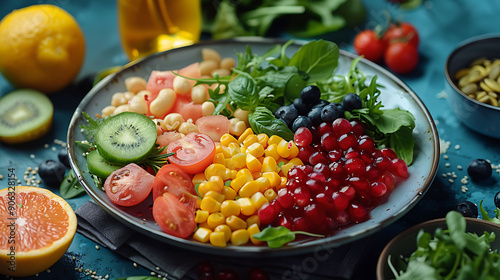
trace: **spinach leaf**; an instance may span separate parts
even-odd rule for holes
[[[259,100],[259,93],[256,89],[256,83],[254,79],[247,73],[237,71],[239,75],[228,84],[228,97],[236,103],[238,108],[249,111],[253,111],[257,107]]]
[[[255,108],[253,112],[249,114],[249,123],[255,134],[264,133],[270,136],[277,135],[288,141],[293,139],[294,134],[287,126],[285,123],[275,117],[271,111],[265,107],[260,106]]]
[[[306,73],[309,77],[308,82],[311,83],[324,80],[331,77],[338,64],[339,52],[339,48],[335,43],[322,40],[314,41],[300,47],[299,49],[291,58],[288,65],[297,67],[299,71]]]
[[[399,108],[393,109],[383,109],[381,114],[379,118],[375,120],[375,124],[382,133],[387,134],[393,133],[397,131],[402,127],[409,127],[411,131],[415,126],[415,118],[410,112],[403,110]]]
[[[71,169],[61,183],[60,188],[60,194],[62,198],[67,199],[73,198],[81,195],[85,193],[84,189],[80,184],[73,170]]]
[[[404,126],[399,128],[396,132],[390,134],[389,146],[392,147],[398,157],[404,161],[408,166],[412,163],[413,159],[413,154],[414,140],[411,127]]]

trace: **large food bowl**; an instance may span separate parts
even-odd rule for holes
[[[434,122],[425,106],[414,92],[400,80],[379,66],[363,58],[358,65],[359,69],[369,76],[378,75],[377,83],[384,85],[380,98],[387,108],[399,107],[410,111],[416,117],[414,160],[413,164],[409,167],[410,177],[396,188],[387,201],[373,210],[368,221],[350,226],[324,238],[296,241],[278,249],[273,249],[263,246],[231,246],[220,248],[207,244],[197,242],[191,239],[182,239],[167,234],[155,223],[151,213],[152,200],[151,195],[145,202],[133,207],[121,207],[112,203],[103,191],[98,189],[88,170],[85,158],[74,141],[85,140],[79,126],[85,123],[82,112],[88,113],[92,116],[100,113],[102,108],[110,104],[111,96],[116,92],[125,92],[124,80],[128,77],[139,76],[147,79],[152,70],[168,70],[179,69],[189,64],[202,60],[201,50],[208,47],[219,51],[222,56],[236,57],[236,52],[245,52],[247,45],[257,54],[262,54],[276,44],[285,42],[270,39],[252,38],[241,39],[206,42],[153,55],[143,59],[106,78],[93,88],[77,108],[72,118],[68,133],[68,142],[70,162],[79,180],[93,200],[114,217],[137,231],[167,243],[191,250],[213,254],[251,257],[284,255],[311,252],[320,248],[339,246],[351,242],[375,232],[395,221],[404,215],[418,202],[428,189],[436,174],[439,157],[439,140]],[[358,56],[341,50],[337,73],[348,74],[351,63]],[[289,57],[300,48],[301,43],[293,43],[286,50]]]
[[[500,122],[497,121],[500,119],[500,107],[484,103],[468,96],[459,87],[458,82],[455,78],[455,74],[461,69],[468,67],[470,63],[480,58],[496,59],[500,59],[500,34],[488,34],[471,38],[459,44],[456,49],[452,51],[446,61],[445,67],[446,85],[447,100],[457,118],[465,125],[471,129],[481,134],[496,138],[500,138]]]

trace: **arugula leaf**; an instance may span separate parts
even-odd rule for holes
[[[285,123],[275,117],[271,111],[265,107],[259,106],[251,113],[250,113],[248,118],[250,125],[253,130],[255,134],[264,133],[270,136],[277,135],[288,141],[293,139],[293,132],[289,129]]]
[[[98,126],[103,120],[104,119],[99,118],[93,119],[88,113],[84,112],[82,112],[83,117],[84,117],[88,124],[86,125],[79,125],[82,130],[85,137],[90,143],[94,143],[94,135],[96,131]]]
[[[297,67],[299,71],[306,73],[309,77],[308,82],[311,83],[327,79],[332,75],[338,64],[339,52],[339,48],[335,43],[322,40],[313,41],[300,47],[299,49],[291,58],[288,65]]]
[[[60,188],[60,194],[62,198],[67,199],[73,198],[81,195],[86,192],[80,184],[73,170],[71,169],[61,183]]]
[[[295,240],[296,234],[301,234],[310,236],[315,237],[324,237],[323,235],[315,234],[302,231],[292,231],[287,228],[283,226],[277,227],[268,227],[260,232],[253,235],[252,237],[258,240],[267,242],[268,247],[273,248],[279,248],[291,241]]]

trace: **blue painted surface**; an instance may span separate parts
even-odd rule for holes
[[[373,27],[386,19],[383,10],[389,10],[394,18],[414,23],[420,33],[420,61],[417,69],[410,75],[398,76],[416,92],[426,105],[434,118],[438,129],[440,138],[450,143],[447,153],[448,159],[441,157],[438,173],[432,186],[420,202],[406,215],[400,220],[376,234],[369,254],[362,256],[361,264],[365,269],[360,269],[356,279],[374,279],[375,262],[383,246],[398,233],[410,226],[428,219],[442,217],[460,201],[469,200],[478,204],[482,199],[488,212],[492,213],[494,208],[493,199],[495,193],[500,190],[498,184],[499,174],[494,172],[492,179],[484,183],[468,182],[468,192],[462,193],[460,179],[466,175],[466,167],[472,159],[479,158],[489,159],[496,164],[500,163],[500,149],[499,140],[486,137],[476,133],[462,125],[454,115],[445,98],[439,97],[445,88],[444,65],[447,56],[459,42],[476,35],[498,32],[500,5],[497,1],[479,1],[468,0],[446,1],[424,1],[419,8],[409,11],[403,11],[385,1],[365,1],[369,17],[365,27]],[[73,15],[81,25],[86,37],[86,58],[78,82],[106,67],[125,64],[127,60],[120,47],[116,20],[115,1],[79,1],[73,0],[55,1],[34,1],[2,1],[0,8],[0,18],[14,9],[31,4],[48,3],[60,6]],[[0,144],[0,174],[7,174],[9,168],[14,168],[20,178],[28,166],[36,167],[42,161],[48,159],[57,159],[57,153],[52,151],[52,147],[61,148],[52,142],[55,138],[65,140],[70,117],[86,91],[75,85],[63,91],[50,96],[55,106],[54,129],[45,137],[29,145],[11,146]],[[149,275],[149,271],[134,267],[131,261],[125,259],[104,248],[96,249],[96,244],[77,234],[67,254],[52,268],[50,273],[45,272],[36,277],[24,279],[91,279],[83,273],[75,272],[74,267],[91,270],[102,276],[109,275],[110,279],[136,275]],[[353,29],[326,37],[336,42],[342,48],[352,52],[352,38],[359,29]],[[13,89],[0,76],[0,96]],[[74,209],[87,200],[87,195],[68,201]],[[454,172],[457,176],[453,183],[449,182],[450,177],[442,177],[449,172]],[[0,186],[6,187],[6,180],[2,180]],[[50,144],[50,149],[44,148],[44,144]]]

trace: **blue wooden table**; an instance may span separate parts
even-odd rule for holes
[[[440,139],[449,146],[441,157],[437,175],[431,187],[419,203],[401,219],[374,235],[368,255],[362,256],[361,267],[355,279],[374,279],[376,260],[384,245],[398,233],[414,224],[434,218],[442,217],[459,202],[468,200],[478,204],[482,199],[487,212],[493,213],[494,206],[493,197],[500,189],[498,185],[499,173],[494,171],[493,178],[486,184],[466,183],[468,190],[463,193],[461,180],[466,174],[466,168],[470,161],[476,158],[485,158],[496,164],[500,163],[500,141],[480,135],[464,127],[454,116],[444,94],[444,64],[447,56],[459,42],[476,35],[497,32],[500,25],[500,4],[495,1],[458,0],[454,1],[425,1],[415,10],[402,10],[381,0],[376,1],[364,0],[368,15],[366,27],[372,27],[387,20],[384,10],[388,10],[394,18],[410,22],[418,28],[420,35],[420,63],[413,73],[399,77],[413,89],[427,106],[436,123]],[[86,36],[86,58],[81,72],[75,84],[60,92],[50,96],[55,106],[54,127],[47,136],[31,144],[11,146],[0,144],[0,174],[7,174],[10,167],[21,177],[27,167],[34,167],[46,159],[57,159],[57,152],[61,147],[54,139],[65,140],[71,115],[88,88],[90,76],[107,67],[126,64],[127,59],[121,49],[117,27],[115,1],[33,1],[4,1],[0,7],[0,18],[14,9],[30,4],[47,3],[59,5],[73,15],[80,24]],[[140,267],[104,248],[97,248],[95,243],[77,233],[71,246],[62,259],[48,271],[27,279],[91,279],[92,274],[113,279],[136,275],[150,275],[150,271]],[[353,28],[327,37],[342,48],[351,52],[353,36],[360,30]],[[68,201],[74,210],[90,198],[85,195]],[[0,76],[0,96],[13,89],[10,85]],[[0,187],[6,187],[6,180],[0,180]]]

